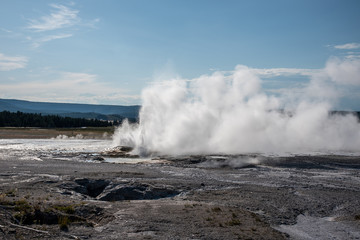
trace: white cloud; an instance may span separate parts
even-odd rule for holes
[[[343,49],[347,50],[354,49],[359,49],[360,47],[360,43],[346,43],[348,44],[339,45],[335,45],[334,48],[337,49]]]
[[[1,88],[0,97],[3,98],[15,98],[36,101],[63,102],[101,103],[105,102],[115,104],[139,104],[140,96],[133,94],[129,94],[126,90],[109,85],[98,80],[98,76],[94,74],[71,72],[60,72],[54,80],[46,81],[32,81],[9,84],[0,84],[0,90]]]
[[[70,4],[72,8],[64,5],[58,4],[50,4],[51,9],[51,13],[43,16],[37,19],[30,19],[26,28],[31,31],[31,36],[27,36],[26,39],[31,42],[33,47],[36,48],[42,45],[43,43],[58,39],[68,38],[74,36],[73,32],[78,31],[81,27],[88,28],[95,28],[96,24],[100,21],[99,17],[92,20],[84,20],[80,18],[79,14],[79,10],[73,8],[74,4]]]
[[[9,71],[22,68],[25,68],[28,60],[27,58],[23,56],[18,56],[14,57],[3,55],[5,54],[0,53],[0,71]]]
[[[8,33],[12,33],[12,31],[5,28],[0,28],[1,31]]]
[[[91,20],[84,23],[81,25],[85,27],[96,28],[96,24],[100,22],[100,18],[96,18],[96,19]]]
[[[97,78],[97,75],[84,73],[65,72],[64,71],[61,75],[60,80],[63,82],[67,82],[69,81],[73,83],[74,84],[88,84],[95,83]]]
[[[50,15],[46,15],[41,17],[40,20],[32,19],[27,28],[38,32],[53,30],[72,26],[81,20],[78,16],[79,11],[71,9],[63,5],[55,4],[51,4],[50,6],[54,9]]]
[[[67,38],[73,36],[72,34],[61,34],[57,35],[52,35],[44,37],[44,38],[40,41],[45,42],[57,39]]]
[[[323,70],[321,69],[298,68],[249,68],[249,69],[253,75],[254,74],[261,78],[271,78],[283,76],[301,76],[310,77],[315,75],[321,72]],[[226,75],[230,75],[234,73],[234,71],[216,71]]]
[[[346,56],[345,57],[345,58],[350,59],[360,59],[360,52],[348,52]]]
[[[256,68],[251,68],[251,71],[255,74],[260,76],[261,77],[265,78],[270,77],[285,76],[298,75],[307,76],[311,76],[319,72],[321,70],[317,69],[308,69],[288,68],[270,68],[266,69]]]
[[[73,36],[73,34],[59,34],[57,35],[52,35],[46,36],[44,37],[33,41],[33,47],[36,48],[38,47],[43,43],[58,39],[68,38]],[[30,36],[29,40],[32,40]]]

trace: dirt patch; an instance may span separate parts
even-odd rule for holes
[[[118,227],[124,231],[122,236],[126,239],[169,239],[169,235],[176,239],[277,239],[286,239],[287,235],[272,229],[270,225],[264,221],[255,214],[239,208],[220,205],[204,204],[199,202],[181,201],[177,200],[171,202],[161,199],[157,201],[124,202],[121,207],[120,211],[116,213]]]
[[[107,212],[104,208],[87,203],[78,204],[70,202],[58,204],[54,204],[54,202],[38,202],[25,199],[15,200],[12,196],[8,196],[3,194],[0,200],[0,229],[6,239],[33,239],[44,238],[48,239],[52,234],[73,238],[74,236],[65,234],[72,228],[92,228],[109,222],[115,219],[113,214]]]

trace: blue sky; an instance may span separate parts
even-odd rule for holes
[[[231,71],[239,64],[246,65],[262,73],[264,87],[270,89],[282,89],[294,87],[309,80],[306,73],[324,68],[329,59],[336,57],[340,59],[359,59],[360,51],[360,0],[272,0],[247,0],[227,1],[197,0],[166,1],[154,0],[106,0],[56,1],[34,0],[2,0],[0,10],[0,98],[12,98],[38,101],[113,104],[121,105],[140,104],[141,90],[156,78],[177,75],[189,79],[219,71]],[[355,83],[344,95],[340,107],[349,109],[360,110],[360,101],[359,84]]]

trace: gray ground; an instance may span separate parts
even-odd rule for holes
[[[121,164],[94,162],[58,160],[49,158],[42,161],[24,160],[8,157],[0,153],[0,239],[289,239],[360,239],[360,157],[330,156],[299,156],[282,158],[251,156],[222,157],[198,156],[176,158],[166,157],[155,163]]]

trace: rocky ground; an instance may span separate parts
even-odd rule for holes
[[[101,162],[101,156],[92,162],[63,160],[47,158],[42,161],[25,160],[7,157],[2,154],[0,160],[0,239],[290,239],[360,239],[360,157],[332,156],[303,156],[281,157],[239,156],[207,156],[165,157],[158,159],[153,163],[121,164]]]

